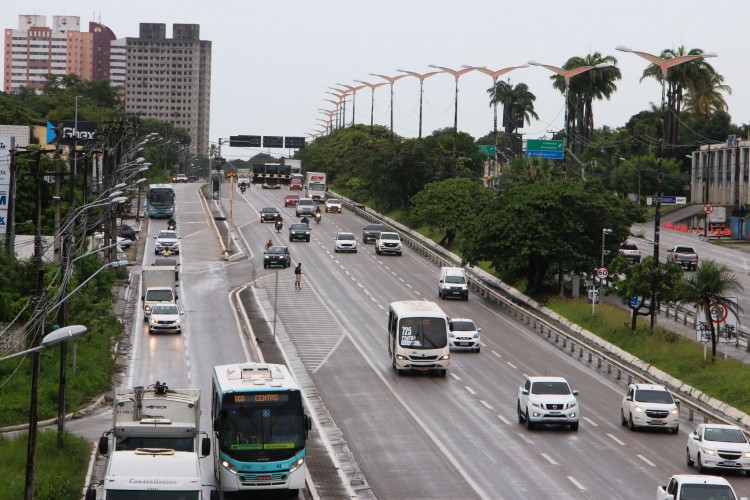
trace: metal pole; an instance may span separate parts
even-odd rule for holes
[[[234,176],[231,176],[230,179],[229,204],[229,219],[227,241],[226,248],[227,246],[227,252],[232,252],[232,227],[233,205],[233,191],[234,193],[233,184]]]
[[[662,164],[664,152],[664,135],[665,131],[664,122],[664,116],[666,84],[666,74],[664,74],[662,80],[662,94],[661,99],[660,122],[662,128],[662,132],[659,138],[659,157],[657,163],[657,196],[654,223],[654,236],[653,253],[655,264],[657,267],[659,263],[660,227],[660,220],[662,189]],[[655,272],[652,279],[652,289],[650,309],[650,327],[652,332],[656,322],[657,300],[658,299],[656,290],[658,283],[658,276]]]
[[[276,331],[277,311],[278,289],[278,279],[279,271],[277,270],[275,274],[275,283],[274,306],[273,329],[273,342],[276,343]]]
[[[373,131],[374,117],[374,87],[371,87],[371,116],[370,129],[370,133],[371,135]]]
[[[422,137],[423,112],[423,85],[424,79],[420,77],[420,89],[419,112],[419,139],[423,138]]]
[[[569,83],[566,79],[565,95],[564,112],[564,137],[563,160],[563,180],[567,180],[567,160],[568,138],[568,126],[569,112],[568,107]]]
[[[497,188],[499,184],[498,154],[497,149],[498,148],[497,141],[497,99],[495,99],[493,105],[493,132],[494,154],[494,184]],[[493,89],[496,89],[497,77],[493,77]]]
[[[392,144],[394,140],[393,121],[393,106],[394,86],[394,82],[395,81],[391,80],[390,85],[390,118],[391,140]]]

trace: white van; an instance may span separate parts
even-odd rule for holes
[[[468,300],[468,283],[464,269],[457,267],[442,267],[440,277],[438,292],[438,296],[443,299],[450,297],[458,298],[464,300]]]

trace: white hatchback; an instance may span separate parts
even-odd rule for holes
[[[448,336],[449,348],[452,350],[469,350],[475,352],[480,352],[480,336],[481,328],[478,328],[472,319],[460,318],[452,318],[449,323],[449,332]]]
[[[347,232],[341,232],[336,235],[334,248],[335,252],[357,252],[357,243],[354,234]]]
[[[676,434],[679,429],[679,411],[677,404],[672,395],[664,386],[648,384],[630,384],[621,404],[621,425],[627,425],[632,432],[638,427],[660,427],[667,428]]]
[[[687,465],[692,466],[696,463],[699,472],[703,473],[710,469],[729,469],[750,471],[750,443],[741,428],[735,425],[711,424],[699,424],[689,436],[687,443]]]

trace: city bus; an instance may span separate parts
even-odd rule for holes
[[[175,192],[172,186],[168,184],[151,184],[148,189],[146,200],[146,207],[149,218],[172,218],[175,213]]]
[[[401,374],[405,371],[422,371],[435,373],[445,377],[447,368],[450,364],[450,354],[448,340],[449,322],[448,315],[434,302],[413,300],[408,301],[393,302],[389,305],[388,324],[388,351],[393,367],[397,374]]]
[[[303,399],[300,389],[289,371],[284,365],[262,363],[245,363],[215,366],[213,372],[211,416],[212,420],[216,479],[221,491],[226,492],[271,490],[287,490],[294,497],[305,484],[306,466],[306,439],[311,426],[311,418],[305,414]]]

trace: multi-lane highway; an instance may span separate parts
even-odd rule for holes
[[[653,498],[655,489],[672,474],[695,472],[684,464],[687,434],[696,423],[683,418],[679,433],[632,432],[620,425],[619,408],[625,385],[555,347],[533,330],[471,295],[469,301],[438,301],[449,316],[472,318],[482,329],[482,353],[454,353],[447,377],[397,376],[391,368],[386,347],[386,314],[389,302],[409,299],[437,301],[438,268],[405,249],[403,256],[376,256],[372,245],[361,244],[362,221],[349,213],[325,215],[321,224],[312,224],[312,242],[288,242],[286,231],[295,211],[282,205],[286,190],[263,190],[253,186],[244,194],[234,192],[232,212],[238,235],[236,239],[248,256],[233,262],[223,261],[215,232],[195,184],[177,185],[177,217],[182,246],[179,299],[185,313],[183,336],[150,336],[140,314],[136,322],[126,385],[141,385],[165,380],[173,387],[196,387],[209,395],[212,366],[252,359],[253,351],[241,329],[229,295],[245,284],[262,311],[273,311],[272,300],[277,298],[279,326],[303,375],[311,381],[371,489],[354,494],[387,499],[528,498]],[[526,375],[563,375],[579,393],[582,419],[579,432],[550,427],[529,431],[517,422],[516,393]],[[294,290],[292,269],[263,269],[262,248],[267,239],[289,246],[295,263],[303,262],[302,290]],[[351,231],[361,240],[358,254],[338,254],[333,251],[334,236],[339,231]],[[259,221],[257,212],[265,206],[278,207],[287,222],[281,234]],[[727,477],[741,496],[750,496],[750,479],[735,474]],[[147,237],[144,266],[153,262],[153,238]],[[203,429],[210,429],[208,396],[203,398]],[[153,220],[148,227],[151,236],[166,222]],[[204,481],[212,483],[212,468],[204,462]],[[221,202],[228,208],[227,192]]]

